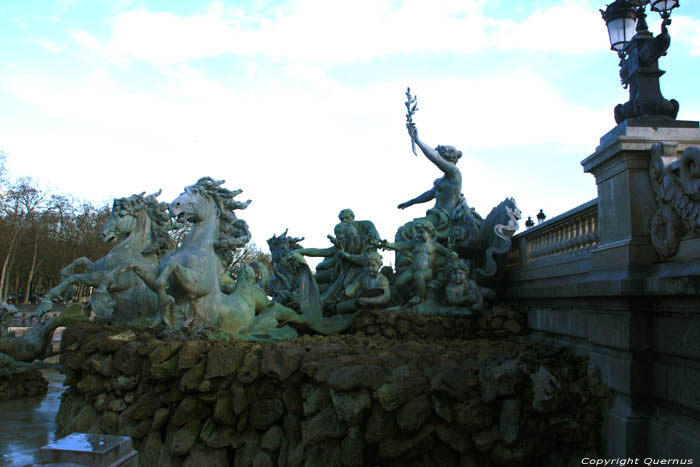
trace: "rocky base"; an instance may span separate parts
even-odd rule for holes
[[[526,314],[515,306],[494,305],[491,309],[473,312],[463,309],[464,316],[429,316],[408,312],[393,312],[382,310],[364,310],[355,317],[348,332],[352,334],[364,336],[382,336],[393,339],[407,340],[436,339],[452,339],[461,340],[487,337],[497,339],[505,338],[509,336],[522,335],[526,334]]]
[[[0,400],[5,400],[29,397],[42,395],[47,393],[49,382],[43,376],[39,370],[34,369],[25,372],[15,373],[5,376],[0,376]]]
[[[434,466],[560,466],[583,457],[599,457],[602,453],[602,421],[610,396],[586,359],[509,334],[498,339],[389,339],[380,335],[304,336],[290,341],[262,343],[164,339],[147,332],[87,323],[73,325],[64,330],[61,361],[69,388],[65,391],[57,418],[59,436],[75,431],[132,436],[140,453],[139,466],[364,466]],[[429,317],[423,328],[433,326]]]

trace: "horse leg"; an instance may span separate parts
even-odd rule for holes
[[[67,288],[78,283],[82,283],[94,287],[98,287],[102,279],[103,273],[102,271],[96,271],[94,272],[72,275],[66,278],[58,285],[49,291],[41,302],[39,306],[35,311],[32,316],[38,318],[42,316],[47,312],[53,309],[53,299],[60,297]]]
[[[73,261],[73,262],[61,269],[60,274],[62,281],[72,275],[74,270],[80,267],[84,267],[89,269],[94,263],[89,259],[85,257],[81,257]]]
[[[174,328],[176,321],[174,314],[174,308],[175,302],[173,297],[167,294],[167,290],[169,278],[177,264],[170,261],[163,266],[156,280],[154,289],[158,296],[159,302],[159,309],[162,319],[170,328]]]

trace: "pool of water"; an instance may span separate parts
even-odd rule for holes
[[[63,384],[64,376],[54,369],[45,369],[41,372],[49,382],[47,395],[6,401],[0,401],[0,466],[15,467],[30,466],[38,461],[40,448],[54,441],[56,424],[55,419],[60,403],[60,396],[64,389]]]

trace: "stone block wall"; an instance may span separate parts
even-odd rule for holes
[[[586,358],[513,335],[472,339],[433,339],[369,336],[360,331],[344,336],[303,336],[290,341],[261,343],[213,341],[89,324],[72,325],[63,334],[61,362],[67,387],[57,418],[59,436],[75,431],[128,435],[135,440],[142,466],[388,466],[417,465],[558,466],[603,454],[602,425],[610,394]],[[396,323],[407,317],[403,314],[388,319]],[[429,317],[423,328],[435,326]]]

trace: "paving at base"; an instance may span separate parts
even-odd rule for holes
[[[64,389],[63,384],[64,376],[54,369],[46,369],[41,371],[49,383],[48,393],[43,396],[14,400],[0,401],[0,466],[15,467],[30,466],[39,462],[39,451],[41,447],[55,440],[55,419],[60,403],[60,396]]]

